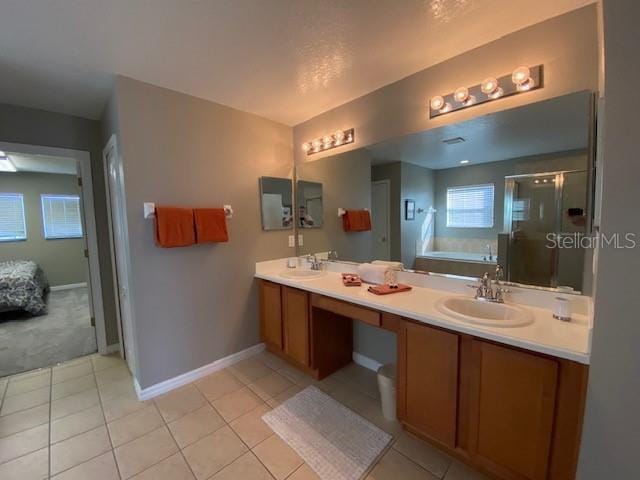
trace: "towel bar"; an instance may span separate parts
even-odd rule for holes
[[[143,214],[145,219],[153,218],[155,215],[155,203],[151,202],[143,202]],[[231,205],[225,205],[223,207],[225,212],[225,216],[228,220],[233,217],[233,209]]]

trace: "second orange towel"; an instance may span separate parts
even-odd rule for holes
[[[211,243],[228,242],[229,239],[227,229],[225,212],[223,208],[195,208],[194,212],[196,235],[196,243]]]

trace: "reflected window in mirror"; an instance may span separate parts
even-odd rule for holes
[[[260,177],[260,184],[261,208],[262,227],[264,231],[275,230],[284,230],[293,228],[293,205],[292,180],[287,178],[267,177]]]
[[[296,194],[298,212],[297,213],[297,225],[301,228],[320,228],[323,224],[323,206],[322,183],[299,180],[296,184],[297,188],[297,196]]]

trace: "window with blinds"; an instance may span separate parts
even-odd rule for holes
[[[494,184],[485,184],[483,185],[472,185],[447,188],[447,227],[468,228],[492,228],[494,223]]]
[[[42,209],[45,239],[82,238],[82,226],[80,208],[80,200],[79,196],[60,195],[41,195]]]
[[[24,210],[23,194],[0,193],[0,241],[4,242],[24,240],[27,238]]]

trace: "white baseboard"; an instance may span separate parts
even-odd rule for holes
[[[375,360],[365,356],[356,352],[352,352],[352,358],[355,363],[363,367],[376,372],[384,364],[382,364]]]
[[[138,381],[134,377],[134,385],[139,400],[144,401],[165,393],[203,377],[232,365],[263,351],[266,348],[264,342],[251,347],[223,358],[217,360],[212,363],[188,372],[143,389],[139,385]]]
[[[117,344],[108,345],[107,347],[106,354],[110,354],[121,351],[120,350],[120,346],[119,343],[115,343]]]
[[[51,286],[49,290],[52,291],[56,291],[67,290],[76,288],[87,287],[87,283],[85,282],[80,282],[82,283],[78,283],[63,285]]]

